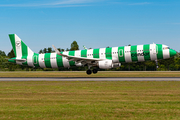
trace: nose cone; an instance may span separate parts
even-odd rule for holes
[[[171,49],[170,50],[170,57],[172,57],[176,55],[177,53],[175,50]]]

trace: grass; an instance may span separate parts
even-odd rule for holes
[[[145,72],[139,71],[141,72],[128,72],[120,71],[116,72],[112,71],[112,72],[107,71],[106,73],[106,71],[102,72],[103,71],[98,72],[97,74],[87,75],[85,71],[81,72],[64,72],[61,71],[57,72],[0,72],[0,77],[180,77],[180,72],[178,71],[174,72],[168,71],[163,71],[159,72],[157,71]]]
[[[47,119],[62,119],[66,120],[79,119],[84,119],[88,120],[97,119],[109,120],[110,119],[114,120],[118,119],[131,120],[135,119],[138,120],[158,120],[167,120],[172,119],[176,120],[180,119],[180,82],[174,81],[159,81],[157,82],[153,81],[135,82],[131,81],[117,82],[78,82],[80,81],[72,82],[62,82],[58,81],[54,82],[40,81],[33,82],[32,80],[27,82],[0,82],[0,119],[32,119],[37,120],[42,119],[46,120]]]

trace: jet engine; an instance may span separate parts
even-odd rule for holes
[[[98,67],[101,69],[108,69],[120,67],[122,65],[119,63],[113,63],[112,60],[105,60],[103,61],[99,61],[98,63]]]

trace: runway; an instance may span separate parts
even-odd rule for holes
[[[167,78],[163,77],[165,78],[159,77],[161,78],[0,78],[0,81],[180,81],[180,78],[174,77],[176,78],[172,77]]]

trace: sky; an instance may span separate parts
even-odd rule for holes
[[[75,40],[78,44],[80,49],[83,49],[83,44],[88,48],[98,48],[122,46],[129,45],[136,45],[156,43],[157,44],[164,44],[169,46],[179,52],[180,50],[180,0],[0,0],[0,50],[5,51],[6,55],[12,48],[8,35],[9,34],[17,34],[33,51],[38,53],[40,49],[52,47],[52,44],[59,48],[64,48],[62,49],[70,48],[71,43]]]

